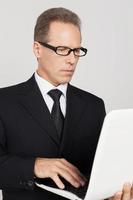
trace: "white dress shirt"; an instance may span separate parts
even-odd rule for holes
[[[56,87],[49,82],[44,79],[40,76],[39,76],[37,72],[35,72],[35,79],[37,83],[43,97],[50,112],[51,113],[54,102],[52,98],[47,94],[50,90],[55,89],[59,89],[62,93],[61,97],[60,98],[60,104],[61,110],[65,118],[66,112],[66,93],[68,84],[67,83],[65,84],[61,84]]]

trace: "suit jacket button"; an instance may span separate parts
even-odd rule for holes
[[[27,183],[24,181],[20,181],[20,185],[25,185]]]
[[[29,187],[32,187],[34,183],[34,182],[30,180],[31,181],[27,181],[29,182],[27,183]]]
[[[21,184],[19,185],[23,185],[23,182],[22,181],[18,182]]]

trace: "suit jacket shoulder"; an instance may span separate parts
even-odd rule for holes
[[[87,103],[99,104],[99,103],[103,106],[104,106],[104,102],[103,99],[91,93],[90,93],[87,91],[81,89],[69,84],[70,87],[72,92],[84,101],[89,102]]]
[[[23,91],[27,91],[27,89],[29,89],[32,84],[33,80],[34,80],[34,76],[31,77],[31,78],[24,82],[9,86],[2,88],[0,88],[0,96],[9,95],[15,95],[16,94],[23,93]]]

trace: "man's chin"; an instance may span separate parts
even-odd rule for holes
[[[70,82],[71,80],[71,78],[68,78],[67,76],[67,78],[60,80],[60,84],[66,84]]]

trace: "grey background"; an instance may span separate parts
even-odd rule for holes
[[[80,0],[73,1],[67,0],[55,0],[50,2],[49,0],[27,0],[20,1],[16,0],[0,0],[0,87],[3,87],[19,83],[28,79],[36,69],[37,63],[32,51],[33,35],[33,31],[37,16],[46,9],[53,7],[57,7],[62,6],[70,9],[76,12],[81,18],[83,24],[82,28],[83,44],[88,50],[87,57],[81,58],[74,76],[72,80],[72,84],[97,95],[104,99],[107,112],[113,109],[128,108],[133,108],[133,81],[132,77],[133,71],[133,58],[132,54],[133,50],[133,0]]]

